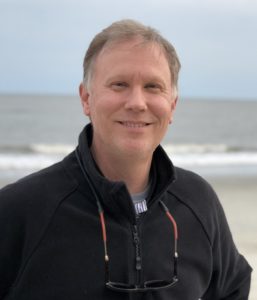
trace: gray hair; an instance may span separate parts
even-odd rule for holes
[[[120,42],[138,37],[142,38],[142,42],[155,43],[163,50],[168,62],[171,75],[172,83],[176,89],[177,88],[178,78],[178,74],[181,66],[177,55],[175,49],[171,43],[160,35],[158,31],[153,28],[144,25],[136,21],[132,20],[120,20],[122,21],[115,22],[97,34],[91,42],[86,53],[83,64],[83,69],[84,73],[83,78],[83,82],[86,87],[89,88],[92,77],[93,70],[94,64],[96,58],[103,48],[112,43],[116,42]]]

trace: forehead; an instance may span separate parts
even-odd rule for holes
[[[117,41],[109,43],[103,48],[96,58],[95,63],[95,71],[110,72],[123,67],[125,72],[126,67],[132,71],[134,71],[138,68],[142,68],[143,65],[148,70],[152,69],[152,71],[159,71],[169,76],[170,78],[170,71],[168,61],[164,51],[158,43],[145,41],[139,38],[133,38],[133,39],[121,41]],[[105,71],[105,67],[110,69]]]
[[[164,54],[164,52],[160,45],[153,41],[146,41],[139,37],[134,37],[127,39],[108,42],[107,42],[101,51],[100,50],[99,56],[108,53],[112,52],[116,50],[119,51],[130,51],[142,49],[146,50],[150,53],[151,52],[159,52],[160,56]]]

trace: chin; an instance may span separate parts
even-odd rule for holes
[[[152,147],[149,145],[144,144],[146,143],[131,142],[133,143],[127,143],[122,146],[120,150],[125,155],[131,157],[139,158],[140,157],[148,158],[153,155],[152,154],[154,151],[156,147]]]

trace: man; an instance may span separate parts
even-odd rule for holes
[[[97,35],[90,45],[84,60],[84,79],[79,89],[84,112],[92,122],[80,134],[78,147],[61,162],[6,187],[0,192],[0,299],[38,300],[53,299],[71,300],[94,299],[177,299],[181,300],[212,299],[242,300],[248,298],[251,269],[244,258],[239,254],[234,244],[221,206],[211,187],[200,177],[190,172],[174,167],[159,144],[172,120],[177,101],[177,81],[180,64],[173,46],[154,30],[134,21],[124,20],[113,24]]]

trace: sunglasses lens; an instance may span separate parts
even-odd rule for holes
[[[170,283],[171,282],[160,280],[156,280],[154,281],[146,282],[145,285],[145,287],[152,288],[158,288],[169,285]]]
[[[151,290],[157,290],[167,288],[172,286],[176,284],[178,280],[175,276],[173,279],[174,280],[169,281],[163,280],[154,280],[146,282],[145,281],[144,287],[136,287],[138,286],[123,283],[115,282],[108,282],[106,283],[106,287],[112,290],[114,290],[122,292],[143,292]]]
[[[172,286],[176,284],[178,280],[175,276],[171,281],[163,280],[154,280],[146,282],[145,283],[145,287],[148,288],[155,289],[159,289],[168,287]]]
[[[109,289],[116,290],[122,290],[127,291],[125,290],[129,291],[135,289],[135,286],[133,285],[123,283],[115,282],[107,282],[106,285]]]

